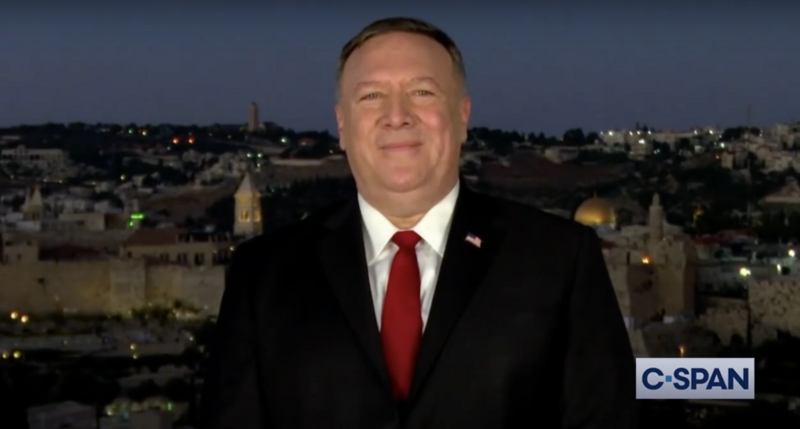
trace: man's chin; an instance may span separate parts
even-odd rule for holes
[[[382,188],[388,192],[400,194],[409,193],[414,191],[424,186],[424,180],[414,176],[409,176],[407,177],[387,177],[382,180]]]

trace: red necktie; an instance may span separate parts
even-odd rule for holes
[[[421,237],[413,231],[399,231],[391,239],[399,248],[392,261],[382,314],[381,333],[384,354],[395,400],[402,401],[407,399],[411,386],[415,364],[418,354],[422,337],[422,325],[420,295],[421,278],[415,248]]]

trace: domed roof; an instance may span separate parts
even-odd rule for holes
[[[595,196],[583,202],[576,211],[574,216],[574,220],[582,224],[590,226],[611,225],[616,224],[616,212],[610,203],[604,199]]]

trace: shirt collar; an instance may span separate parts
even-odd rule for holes
[[[439,256],[443,256],[450,225],[458,196],[459,182],[455,187],[438,203],[427,212],[416,226],[412,228]],[[382,214],[372,206],[359,194],[358,201],[365,231],[366,257],[368,265],[372,264],[390,241],[394,234],[400,230],[394,225]]]

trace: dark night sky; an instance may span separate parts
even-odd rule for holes
[[[521,6],[526,2],[494,1],[495,6],[445,7],[452,2],[430,1],[426,7],[407,0],[404,6],[359,6],[357,1],[332,2],[351,6],[298,1],[292,6],[259,6],[247,3],[164,1],[169,7],[144,2],[138,7],[93,6],[64,0],[61,5],[4,6],[0,24],[0,126],[42,122],[244,123],[248,101],[259,102],[262,119],[299,129],[333,128],[334,69],[340,45],[371,20],[391,15],[412,15],[430,20],[452,34],[465,54],[474,107],[472,124],[556,134],[573,125],[592,130],[631,126],[638,120],[656,127],[675,128],[719,124],[723,126],[745,123],[747,103],[753,103],[753,123],[763,124],[800,118],[800,2],[750,2],[736,0],[697,7],[678,1],[597,2],[605,6],[583,6],[563,1],[561,6]]]

